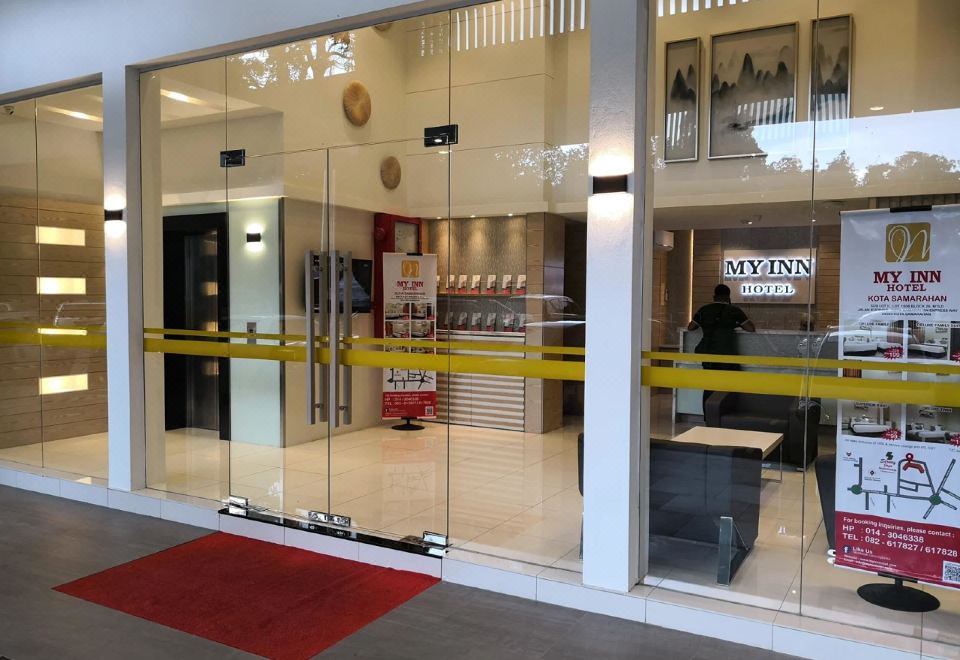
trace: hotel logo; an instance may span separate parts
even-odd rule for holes
[[[404,278],[420,278],[420,262],[416,260],[402,260],[401,265],[401,276]]]
[[[931,225],[927,223],[902,223],[888,225],[886,231],[886,261],[895,263],[912,262],[926,262],[930,259],[931,239]]]

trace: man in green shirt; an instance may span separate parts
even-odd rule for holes
[[[723,355],[737,355],[736,329],[740,328],[748,332],[755,332],[756,328],[754,324],[740,308],[731,303],[729,286],[718,284],[714,291],[713,302],[703,306],[696,312],[688,325],[688,331],[702,329],[703,335],[695,350],[696,354]],[[702,368],[710,370],[740,370],[740,364],[726,363],[704,362]],[[712,391],[704,391],[704,404]]]

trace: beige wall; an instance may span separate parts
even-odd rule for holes
[[[849,172],[839,166],[817,172],[815,182],[810,170],[814,144],[814,131],[808,115],[812,20],[820,16],[852,15],[854,23],[850,120],[819,123],[816,132],[816,154],[822,169],[846,151],[857,170],[896,164],[897,157],[914,150],[953,160],[960,158],[957,141],[945,140],[960,119],[960,85],[952,84],[960,67],[960,51],[956,27],[960,22],[960,3],[948,0],[766,0],[662,17],[657,22],[656,110],[656,148],[661,154],[664,98],[664,43],[699,36],[702,46],[700,100],[700,156],[698,162],[659,164],[656,173],[656,207],[671,207],[809,200],[814,186],[817,199],[947,193],[957,191],[956,163],[951,174],[932,158],[924,158],[892,177],[870,177],[853,186]],[[710,35],[797,21],[799,28],[797,90],[798,123],[788,128],[793,137],[778,144],[783,150],[766,158],[707,160],[707,127],[709,120]],[[800,159],[798,170],[783,161],[779,167],[771,166],[779,159]]]

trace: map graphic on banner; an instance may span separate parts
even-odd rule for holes
[[[436,340],[437,276],[437,255],[409,255],[401,253],[384,253],[383,258],[383,338],[430,340]],[[436,390],[436,371],[395,367],[383,370],[383,381],[382,419],[395,419],[432,418],[436,416],[437,395]],[[435,349],[425,347],[387,346],[383,350],[400,353],[435,353]]]
[[[836,496],[836,565],[892,575],[960,589],[960,408],[934,405],[883,403],[868,401],[838,401]],[[887,209],[841,213],[840,358],[877,362],[876,370],[845,371],[845,377],[862,377],[864,395],[870,397],[870,378],[960,385],[960,376],[931,373],[890,372],[885,363],[960,364],[960,212],[960,206],[943,206],[895,213]]]

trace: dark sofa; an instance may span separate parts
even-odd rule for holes
[[[706,425],[712,427],[778,433],[783,434],[783,462],[805,469],[817,456],[817,437],[820,414],[820,402],[815,400],[803,401],[795,397],[728,392],[714,392],[705,400],[704,411]],[[775,459],[776,454],[770,458]]]
[[[650,447],[650,534],[717,545],[721,515],[733,518],[746,550],[752,548],[757,536],[759,523],[762,456],[760,450],[730,447],[713,447],[704,445],[651,440]]]

